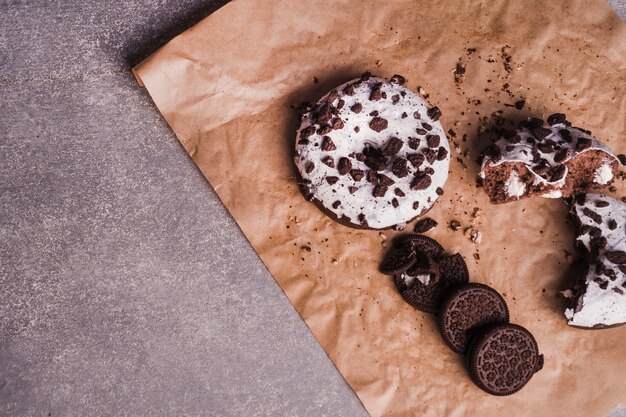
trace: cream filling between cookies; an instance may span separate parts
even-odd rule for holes
[[[609,183],[613,178],[613,172],[610,165],[605,163],[598,168],[597,168],[594,174],[594,180],[597,184],[604,185]]]

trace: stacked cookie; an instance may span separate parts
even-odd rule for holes
[[[469,375],[476,385],[488,393],[499,396],[510,395],[520,390],[543,365],[543,355],[539,354],[537,343],[531,333],[521,326],[509,323],[509,312],[505,301],[497,291],[487,285],[469,282],[469,273],[463,257],[459,254],[448,256],[441,245],[433,239],[419,234],[409,234],[396,237],[393,247],[387,255],[380,267],[381,272],[393,276],[397,287],[405,301],[420,311],[437,314],[439,328],[446,344],[456,353],[465,354]]]

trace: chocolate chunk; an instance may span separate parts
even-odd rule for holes
[[[551,126],[552,126],[556,124],[561,124],[565,122],[566,121],[566,117],[564,114],[560,113],[556,113],[551,115],[547,117],[547,123]]]
[[[372,75],[371,72],[367,71],[361,75],[361,79],[362,81],[366,81],[369,80]]]
[[[555,153],[554,160],[556,163],[560,163],[564,161],[568,156],[568,150],[566,149],[562,149]]]
[[[546,174],[547,174],[550,169],[550,167],[546,164],[542,164],[532,167],[532,169],[537,175],[538,175],[542,176]]]
[[[397,94],[396,94],[391,97],[391,99],[393,104],[397,103],[400,99],[400,96]]]
[[[316,119],[316,123],[321,125],[325,124],[331,120],[332,116],[332,110],[331,105],[327,104],[329,103],[324,103],[320,108],[317,114]]]
[[[405,193],[399,188],[395,188],[394,190],[394,194],[400,197],[404,197],[405,195]]]
[[[444,191],[441,187],[437,187],[435,191],[436,191],[436,194],[440,196],[444,194]]]
[[[328,95],[326,99],[327,103],[331,105],[338,97],[338,93],[336,89],[333,89]]]
[[[315,167],[314,163],[309,161],[305,166],[305,172],[308,173],[312,172],[313,171]]]
[[[355,104],[350,107],[350,108],[353,112],[358,114],[359,113],[361,112],[363,107],[361,103],[355,103]]]
[[[370,101],[376,101],[381,100],[383,96],[382,93],[381,89],[382,87],[382,83],[377,83],[372,87],[371,94],[369,98]]]
[[[334,129],[329,125],[323,125],[317,130],[317,134],[320,135],[325,135],[331,132]]]
[[[345,125],[342,119],[338,118],[335,118],[332,123],[332,128],[335,130],[343,129],[345,126]]]
[[[572,139],[571,133],[569,130],[565,129],[561,129],[560,128],[559,133],[564,140],[569,143]]]
[[[300,137],[302,139],[306,139],[315,133],[315,126],[311,125],[301,130]]]
[[[338,102],[337,106],[336,107],[337,110],[341,110],[344,106],[345,105],[345,101],[342,99],[341,98]]]
[[[578,205],[584,205],[586,201],[586,194],[582,193],[575,196],[576,203]]]
[[[332,202],[334,203],[332,205],[333,209],[337,209],[341,204],[341,201],[337,200],[339,201]]]
[[[355,126],[354,129],[354,130],[357,134],[360,130],[360,127],[359,126]]]
[[[437,106],[435,106],[428,109],[427,114],[431,120],[435,122],[440,118],[442,114],[440,110]]]
[[[358,189],[358,187],[352,186],[351,185],[348,189],[350,194],[354,194]]]
[[[583,209],[583,213],[588,217],[595,221],[596,223],[600,224],[602,223],[602,219],[601,215],[586,207],[584,208]]]
[[[362,180],[364,176],[365,175],[363,170],[357,169],[351,169],[350,172],[351,177],[357,182]]]
[[[412,206],[414,210],[417,210],[419,207],[419,201],[415,201]]]
[[[408,114],[405,112],[403,112],[401,116],[402,119],[403,117],[403,119],[408,117]]]
[[[332,168],[336,167],[335,166],[333,157],[329,156],[328,156],[322,159],[322,161],[323,163]]]
[[[541,140],[545,138],[553,132],[550,129],[542,127],[536,127],[529,129],[532,133],[537,139]]]
[[[380,132],[388,127],[388,122],[386,119],[379,117],[374,117],[369,123],[369,127],[373,130],[377,132]]]
[[[609,229],[611,230],[615,230],[617,227],[617,222],[613,219],[609,219],[607,223]]]
[[[408,146],[412,149],[416,150],[419,146],[420,142],[420,139],[418,138],[413,137],[409,137],[408,142]]]
[[[360,224],[366,227],[368,227],[368,223],[365,217],[365,214],[361,213],[358,215],[358,219],[360,223]]]
[[[392,199],[392,204],[394,208],[397,208],[399,205],[399,203],[397,199],[395,198]]]
[[[412,154],[407,154],[407,160],[411,163],[414,168],[419,168],[424,161],[425,159],[424,155],[420,153],[410,153]]]
[[[392,84],[396,84],[402,86],[404,85],[406,81],[405,77],[402,76],[398,74],[396,74],[391,77],[390,82]]]
[[[602,231],[600,228],[592,226],[588,226],[589,228],[589,232],[588,230],[589,235],[593,238],[597,238],[601,236],[602,235]],[[585,226],[587,226],[586,224]]]
[[[424,129],[428,131],[431,131],[432,130],[432,126],[430,124],[426,123],[422,123],[423,130]]]
[[[419,119],[417,120],[421,119],[421,116],[419,112],[417,111],[416,110],[413,114],[414,119]]]
[[[385,185],[388,186],[395,184],[395,181],[383,174],[378,174],[378,180],[379,184]]]
[[[424,172],[428,174],[429,175],[433,175],[434,173],[434,169],[428,166],[424,168]]]
[[[322,143],[321,149],[324,151],[331,151],[336,150],[336,146],[332,140],[329,136],[324,136]]]
[[[435,220],[429,217],[426,218],[417,222],[415,226],[414,232],[417,233],[425,233],[431,230],[437,226],[438,224]]]
[[[350,83],[345,87],[343,91],[345,95],[351,96],[355,94],[355,83]]]
[[[626,155],[622,154],[618,154],[617,157],[619,161],[622,165],[626,165]]]
[[[509,312],[505,301],[497,291],[486,285],[478,283],[468,283],[456,287],[449,292],[441,304],[438,315],[438,325],[443,338],[447,345],[455,352],[461,354],[465,352],[468,346],[471,333],[484,325],[495,323],[509,323]]]
[[[557,166],[552,168],[551,173],[550,182],[555,182],[560,180],[564,177],[566,172],[566,168],[565,165],[559,165]]]
[[[552,145],[548,143],[539,143],[538,145],[537,143],[537,147],[541,152],[546,153],[550,153],[554,150]]]
[[[524,107],[526,102],[524,101],[526,100],[519,100],[514,103],[514,107],[518,110],[522,110]]]
[[[626,264],[626,252],[622,251],[607,251],[605,254],[606,258],[611,262],[615,264],[619,264],[621,265]]]
[[[393,163],[392,168],[392,172],[396,177],[401,178],[407,176],[409,172],[408,169],[407,163],[408,163],[407,159],[401,157],[396,159]]]
[[[422,128],[416,128],[416,133],[418,133],[420,135],[425,135],[427,134],[427,130],[426,130]]]
[[[366,178],[367,178],[367,181],[373,184],[378,184],[378,175],[375,171],[371,170],[373,171],[368,171]]]
[[[339,160],[337,168],[339,172],[340,175],[345,175],[352,169],[352,165],[349,159],[345,157],[341,157]]]
[[[595,206],[601,208],[608,207],[609,205],[609,201],[599,200],[595,202]]]
[[[412,190],[421,190],[426,189],[431,185],[432,181],[429,175],[423,172],[418,172],[414,175],[414,179],[412,181],[410,186]]]
[[[473,382],[480,388],[490,394],[500,396],[510,395],[520,390],[532,377],[535,373],[542,369],[544,358],[539,353],[536,340],[530,332],[519,325],[502,323],[504,324],[494,324],[479,332],[468,349],[467,360],[469,374]]]
[[[334,176],[328,176],[327,175],[326,180],[330,185],[334,185],[339,179],[338,177]]]
[[[398,153],[402,147],[403,145],[403,141],[396,137],[391,137],[385,146],[382,151],[382,154],[386,156],[392,156]]]
[[[307,139],[300,139],[298,142],[299,145],[307,145],[311,142]]]
[[[521,140],[521,136],[517,134],[516,134],[508,140],[510,141],[508,142],[515,144],[519,143]]]
[[[592,143],[592,140],[588,138],[580,137],[577,140],[576,146],[576,150],[580,152],[585,150],[591,147]]]
[[[379,114],[380,113],[376,110],[373,111],[369,113],[371,114],[368,115],[373,116],[378,116]]]
[[[428,162],[428,163],[432,165],[437,158],[437,152],[429,148],[425,148],[423,152],[424,156]]]
[[[441,161],[442,160],[446,159],[446,158],[448,155],[448,151],[443,147],[439,147],[438,151],[437,152],[437,160]]]
[[[376,197],[384,197],[388,189],[388,187],[387,185],[379,184],[380,185],[376,185],[373,190],[373,196]]]
[[[436,148],[439,146],[440,142],[440,137],[437,135],[427,135],[426,138],[427,145],[431,148]]]

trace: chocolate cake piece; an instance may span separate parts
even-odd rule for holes
[[[403,86],[404,78],[396,75],[389,80],[366,74],[362,77],[342,84],[324,96],[307,112],[302,115],[295,146],[295,163],[302,179],[301,192],[332,218],[352,227],[376,229],[402,228],[410,221],[428,211],[439,197],[448,176],[450,149],[444,130],[439,120],[441,113],[438,108],[432,107],[416,94]]]
[[[566,197],[602,186],[610,184],[618,172],[619,159],[608,147],[591,136],[589,131],[574,127],[565,120],[565,115],[559,113],[549,116],[547,125],[542,120],[533,118],[522,122],[516,134],[508,138],[502,138],[483,151],[480,175],[484,189],[493,204],[499,204],[537,195],[549,198]]]
[[[573,289],[563,292],[569,298],[570,306],[564,311],[569,325],[585,328],[601,328],[610,327],[626,323],[626,204],[614,198],[598,194],[582,194],[571,200],[571,213],[578,225],[578,234],[575,245],[584,252],[588,266],[582,282],[577,282]]]

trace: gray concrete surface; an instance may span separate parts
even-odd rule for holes
[[[213,416],[366,416],[366,412],[333,366],[166,125],[145,91],[137,87],[129,68],[178,33],[218,8],[224,1],[174,0],[138,0],[131,2],[106,2],[94,0],[0,0],[0,416],[15,416],[202,415]],[[621,0],[613,2],[625,17],[626,5]]]

